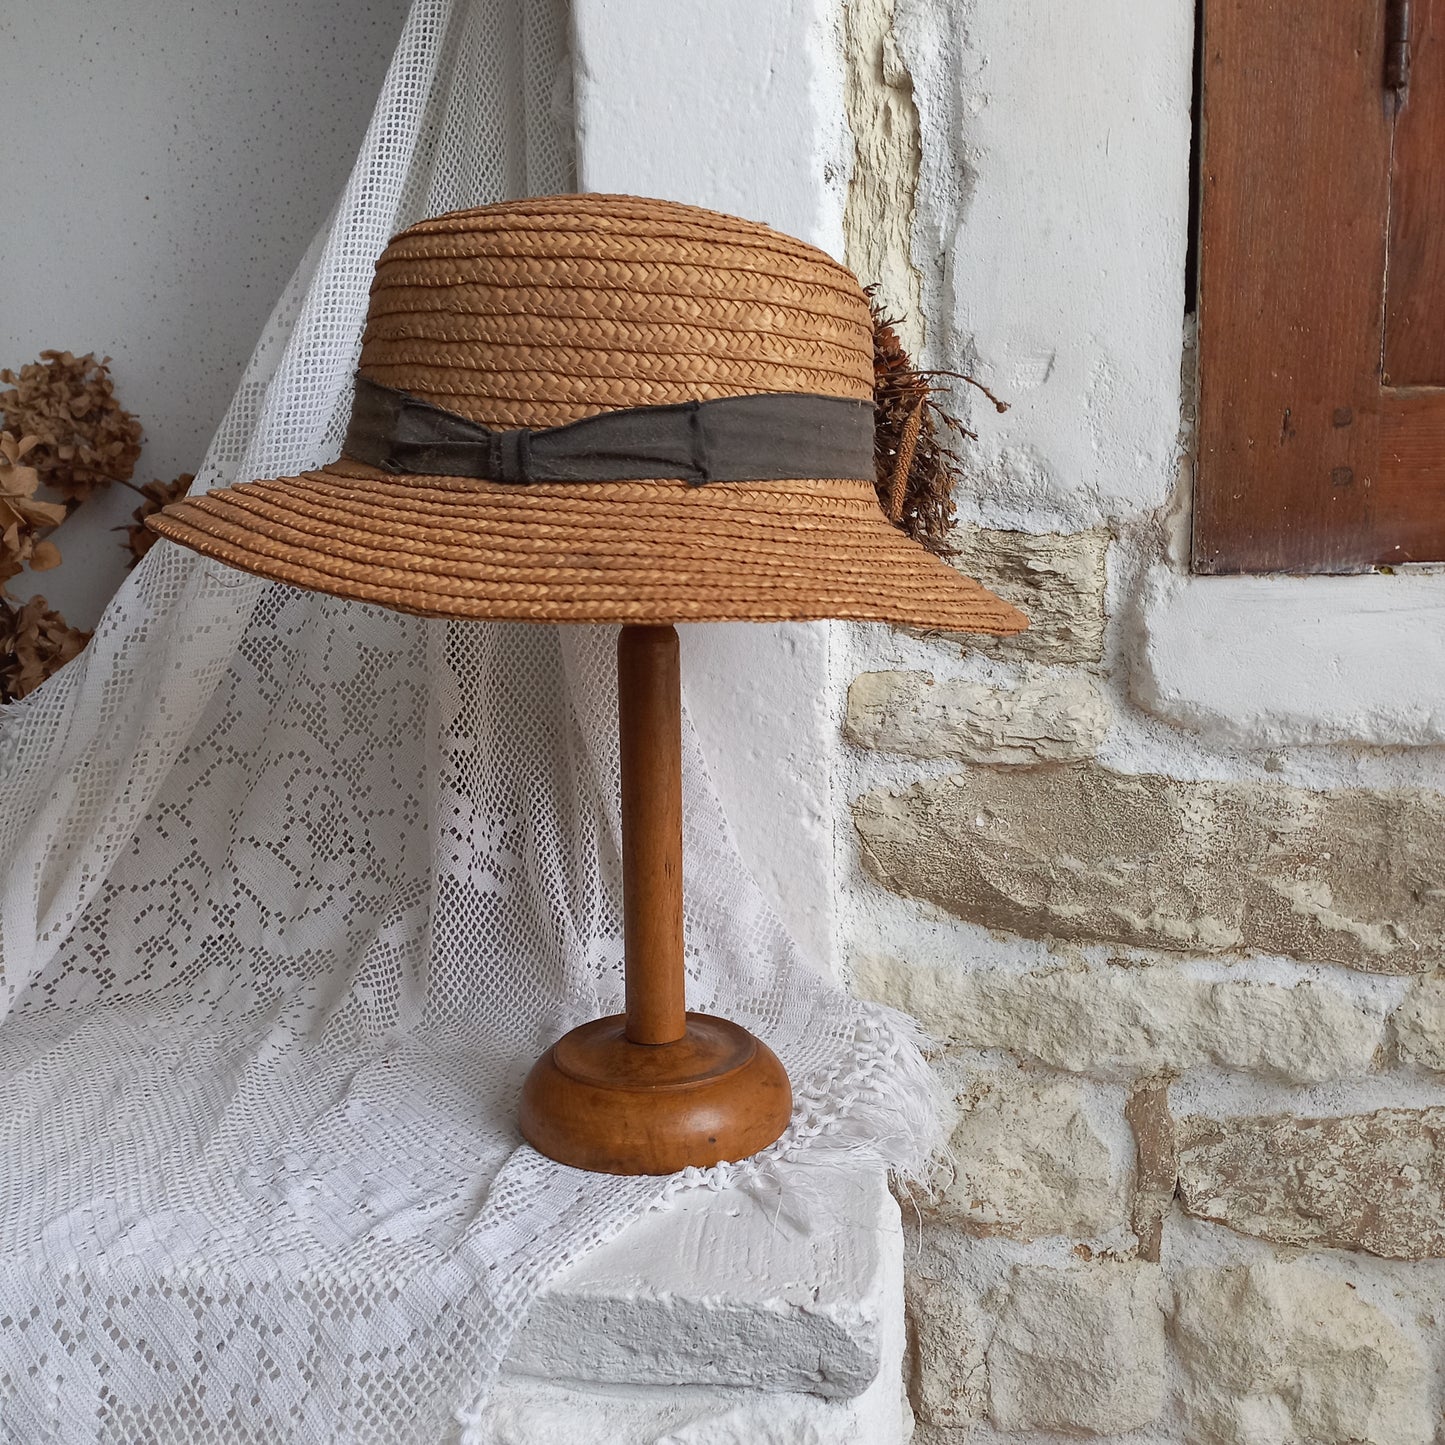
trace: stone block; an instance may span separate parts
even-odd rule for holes
[[[1205,954],[1258,952],[1395,974],[1423,971],[1445,956],[1445,891],[1432,885],[1445,869],[1445,796],[1425,791],[1312,791],[1275,784],[1183,781],[1152,774],[1126,775],[1089,763],[1006,772],[980,768],[920,782],[904,792],[874,791],[855,801],[853,811],[866,868],[881,884],[988,927],[1035,937],[1106,942]]]
[[[910,1402],[921,1425],[945,1429],[963,1428],[982,1418],[987,1400],[983,1324],[975,1298],[965,1290],[936,1278],[910,1273],[906,1279],[905,1296],[910,1348],[908,1369]]]
[[[1178,1160],[1174,1121],[1170,1110],[1168,1077],[1145,1080],[1131,1090],[1123,1110],[1135,1143],[1135,1165],[1129,1222],[1138,1242],[1138,1258],[1158,1264],[1161,1258],[1164,1223],[1172,1206],[1177,1184]]]
[[[1221,1119],[1186,1118],[1178,1126],[1179,1197],[1185,1212],[1280,1244],[1361,1250],[1386,1257],[1416,1259],[1445,1257],[1445,1107],[1417,1109],[1383,1109],[1369,1114],[1330,1118],[1301,1118],[1285,1115]]]
[[[987,1352],[990,1420],[997,1429],[1013,1432],[1046,1431],[1089,1436],[1113,1435],[1146,1427],[1159,1419],[1165,1402],[1165,1352],[1162,1275],[1156,1266],[1136,1263],[1106,1263],[1071,1269],[1016,1266],[998,1306],[997,1326]]]
[[[1177,1281],[1171,1329],[1185,1377],[1183,1396],[1186,1440],[1200,1445],[1426,1445],[1432,1439],[1425,1372],[1418,1346],[1379,1310],[1358,1295],[1346,1282],[1299,1264],[1259,1263],[1185,1271]]]
[[[1392,1017],[1392,1022],[1396,1046],[1402,1060],[1426,1068],[1445,1073],[1445,978],[1434,977],[1418,981]]]
[[[1126,1212],[1123,1182],[1114,1169],[1108,1146],[1083,1111],[1080,1089],[1066,1081],[1040,1083],[1000,1073],[975,1075],[961,1103],[963,1107],[949,1144],[955,1175],[935,1207],[938,1214],[971,1233],[1025,1239],[1058,1236],[1093,1238],[1123,1224]]]
[[[937,682],[927,673],[906,670],[863,673],[850,685],[844,733],[860,747],[927,760],[955,758],[982,764],[1031,764],[1070,761],[1092,756],[1108,731],[1109,707],[1097,685],[1084,673],[1026,682],[1012,689],[959,680]]]
[[[1341,990],[1307,981],[1293,986],[1189,979],[1168,966],[1061,970],[1026,973],[938,968],[869,956],[855,965],[854,988],[862,995],[913,1014],[934,1037],[967,1047],[1005,1050],[1071,1072],[1128,1078],[1212,1065],[1289,1083],[1310,1083],[1366,1074],[1384,1037],[1384,1021]]]
[[[1111,535],[1103,528],[1068,534],[1043,534],[960,527],[949,537],[957,552],[949,559],[957,568],[1021,609],[1029,617],[1029,629],[1009,638],[960,637],[965,649],[1002,657],[1049,663],[1091,663],[1102,659],[1105,617],[1106,556]]]

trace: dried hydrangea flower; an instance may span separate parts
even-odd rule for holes
[[[132,555],[129,566],[134,566],[160,538],[144,525],[146,518],[164,507],[186,495],[195,475],[187,472],[169,482],[153,481],[136,489],[144,499],[142,505],[133,511],[133,524],[126,528],[125,545]]]
[[[20,605],[0,597],[0,702],[10,702],[23,698],[81,652],[90,637],[89,633],[70,627],[60,614],[50,609],[43,597],[37,596]]]
[[[78,358],[68,351],[45,350],[39,360],[18,369],[0,371],[0,379],[12,388],[0,394],[0,410],[6,430],[38,439],[30,461],[44,483],[68,501],[83,501],[95,488],[116,480],[129,481],[141,453],[141,424],[116,401],[107,358],[98,361],[91,352]]]
[[[65,519],[67,512],[63,504],[35,500],[34,495],[40,480],[39,471],[30,462],[39,444],[35,436],[17,437],[8,432],[0,432],[0,584],[19,573],[27,562],[35,570],[45,570],[58,564],[61,556],[54,544],[36,536],[37,529],[54,526]]]

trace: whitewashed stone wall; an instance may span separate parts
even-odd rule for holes
[[[846,226],[850,260],[899,307],[918,308],[913,333],[932,365],[975,372],[1014,404],[1006,416],[970,407],[979,434],[955,560],[1029,613],[1034,628],[1006,642],[851,628],[839,685],[839,949],[858,991],[913,1012],[937,1041],[935,1063],[955,1106],[951,1170],[934,1197],[904,1203],[918,1227],[909,1261],[910,1395],[921,1445],[1090,1438],[1225,1445],[1432,1445],[1445,1435],[1445,761],[1420,678],[1356,696],[1329,639],[1338,631],[1360,657],[1398,647],[1391,672],[1431,666],[1400,622],[1436,579],[1247,583],[1186,578],[1190,359],[1183,296],[1192,5],[1187,1],[847,0],[848,112],[859,138]],[[1318,606],[1311,631],[1288,628]]]

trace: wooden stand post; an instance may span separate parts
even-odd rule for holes
[[[767,1047],[734,1022],[684,1011],[681,718],[677,632],[670,626],[623,627],[618,645],[626,1013],[586,1024],[563,1037],[534,1066],[524,1086],[519,1120],[524,1137],[539,1151],[559,1161],[596,1172],[655,1175],[747,1157],[779,1138],[791,1113],[791,1089],[781,1064]]]
[[[618,643],[618,677],[627,1039],[637,1044],[667,1044],[686,1034],[683,913],[680,660],[677,634],[673,627],[623,627]]]

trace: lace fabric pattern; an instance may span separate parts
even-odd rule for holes
[[[754,1187],[795,1151],[845,1147],[902,1170],[920,1168],[934,1142],[930,1079],[905,1019],[852,1001],[801,959],[741,862],[690,726],[684,738],[689,1005],[734,1017],[766,1038],[790,1068],[798,1101],[790,1133],[755,1161],[658,1180],[594,1176],[551,1163],[521,1143],[513,1120],[528,1065],[560,1031],[621,1005],[621,943],[614,628],[427,621],[270,585],[161,543],[125,582],[82,657],[0,718],[0,1440],[10,1445],[489,1441],[487,1393],[533,1296],[559,1270],[683,1188]],[[323,464],[338,452],[374,260],[390,234],[424,214],[572,186],[566,14],[558,0],[415,0],[348,186],[274,312],[197,480],[201,488]]]

